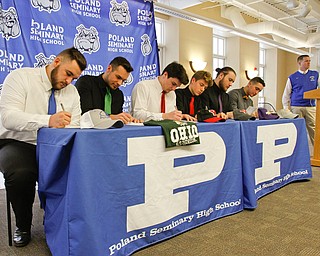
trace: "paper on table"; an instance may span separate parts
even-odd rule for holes
[[[250,106],[246,109],[246,113],[250,115],[252,115],[252,113],[254,113],[257,109],[257,108]]]
[[[142,126],[145,124],[141,123],[139,123],[130,122],[130,123],[125,124],[127,125],[131,125]]]

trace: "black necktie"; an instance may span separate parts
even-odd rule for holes
[[[220,93],[218,97],[219,105],[219,113],[223,112],[223,107],[222,102],[221,95]]]

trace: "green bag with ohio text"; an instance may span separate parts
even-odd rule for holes
[[[158,121],[152,120],[144,122],[144,125],[149,126],[161,126],[165,138],[165,142],[166,148],[196,144],[200,144],[200,140],[196,123],[192,122],[183,121],[163,120]]]

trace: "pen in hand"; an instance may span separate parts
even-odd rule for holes
[[[64,105],[61,103],[60,103],[62,110],[65,111]]]

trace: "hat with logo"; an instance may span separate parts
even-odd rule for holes
[[[279,116],[275,113],[268,112],[266,108],[258,108],[258,112],[259,120],[270,120],[279,119]]]
[[[103,110],[97,109],[93,109],[95,110],[90,110],[83,114],[80,119],[80,129],[87,128],[103,129],[114,128],[120,128],[124,126],[124,123],[120,120],[113,120],[109,117],[107,115]]]
[[[281,117],[279,118],[288,119],[294,119],[299,117],[299,114],[295,114],[293,113],[288,109],[282,109],[278,111],[277,110],[277,114]]]
[[[200,122],[214,123],[217,122],[224,122],[227,120],[223,118],[221,118],[216,116],[216,112],[213,110],[202,109],[197,112],[197,120]]]

